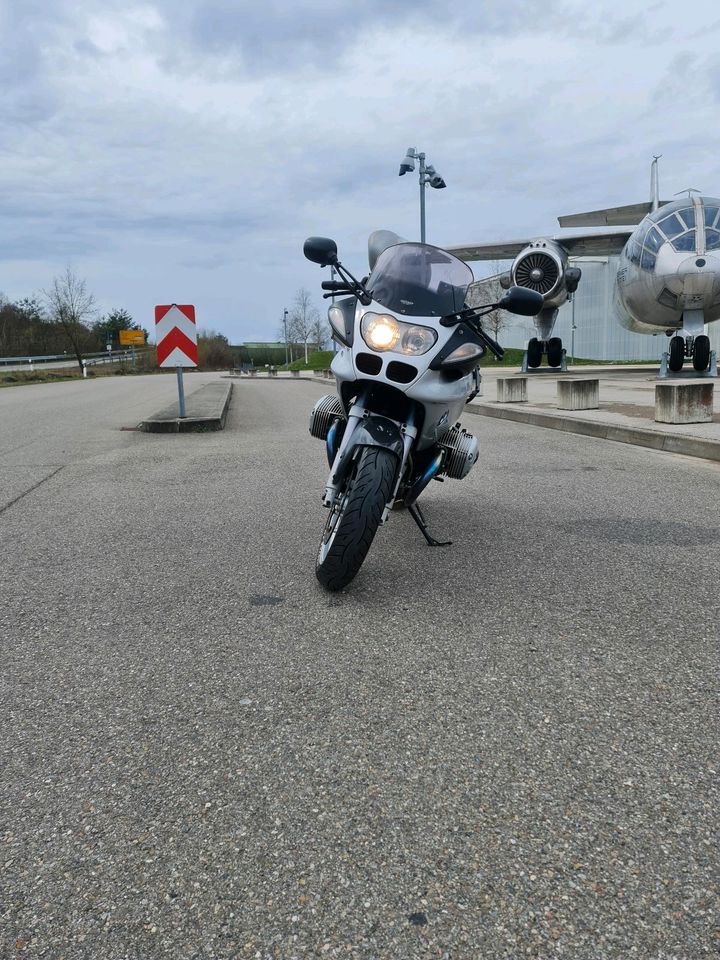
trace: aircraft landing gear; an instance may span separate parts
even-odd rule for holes
[[[530,368],[536,368],[541,365],[543,350],[543,345],[541,341],[534,337],[528,341],[527,350],[527,366]]]
[[[560,368],[563,372],[566,368],[565,359],[565,352],[562,346],[562,340],[558,337],[551,338],[546,342],[534,337],[528,341],[526,354],[523,364],[523,370],[540,368],[542,362],[543,354],[547,354],[548,366],[552,368]]]
[[[670,340],[669,363],[669,369],[674,372],[679,372],[682,368],[685,356],[685,339],[681,336],[675,336]]]
[[[701,372],[705,371],[708,367],[710,363],[710,341],[708,335],[699,335],[694,338],[693,353],[693,366],[696,371]]]
[[[717,360],[716,353],[711,350],[709,337],[703,333],[695,336],[688,336],[674,335],[670,340],[669,351],[662,354],[661,366],[658,376],[661,380],[672,374],[680,374],[686,358],[691,358],[695,374],[700,376],[717,377]],[[685,376],[693,377],[692,373],[688,372]]]
[[[557,337],[553,337],[548,341],[547,352],[549,366],[554,367],[561,367],[563,360],[563,351],[561,338]]]

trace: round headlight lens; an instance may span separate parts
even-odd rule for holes
[[[401,352],[410,355],[420,355],[426,353],[434,344],[437,338],[435,331],[430,328],[415,325],[411,326],[407,326],[403,334],[402,341]]]
[[[401,334],[400,324],[391,316],[382,314],[366,313],[363,317],[361,325],[361,332],[366,344],[374,350],[380,352],[393,350],[399,342]]]

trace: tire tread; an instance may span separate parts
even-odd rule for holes
[[[390,499],[398,461],[393,453],[378,447],[368,447],[362,451],[344,512],[338,520],[338,529],[331,547],[323,563],[316,566],[316,575],[320,583],[327,589],[333,591],[342,589],[356,576],[368,552],[378,528],[385,507]]]

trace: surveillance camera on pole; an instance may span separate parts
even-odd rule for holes
[[[433,165],[428,165],[426,168],[427,183],[433,188],[438,189],[442,189],[446,187],[446,184],[444,180],[436,171]]]
[[[418,153],[414,147],[410,147],[401,163],[399,172],[400,176],[415,170],[415,159],[419,162],[420,207],[421,221],[421,242],[425,243],[425,188],[427,184],[436,189],[442,189],[446,187],[444,179],[440,176],[432,165],[425,165],[425,152]]]
[[[405,157],[401,163],[399,171],[399,176],[402,176],[409,172],[413,172],[415,169],[415,165],[416,153],[415,148],[411,147],[408,149]]]

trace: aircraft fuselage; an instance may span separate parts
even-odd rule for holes
[[[628,240],[621,254],[615,284],[614,305],[620,324],[635,332],[653,334],[685,328],[686,332],[701,333],[704,324],[720,319],[720,200],[707,197],[693,196],[660,207],[646,216]]]

